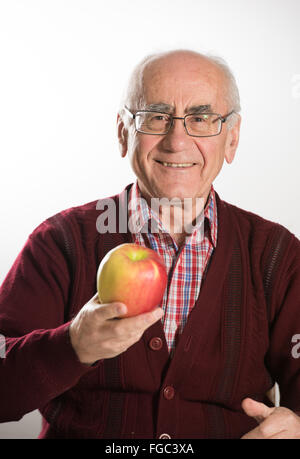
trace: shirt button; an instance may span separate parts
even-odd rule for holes
[[[159,438],[160,439],[171,439],[171,436],[169,434],[165,433],[164,433],[160,435]]]
[[[163,391],[163,395],[165,399],[170,400],[174,398],[175,393],[175,389],[171,386],[166,386]]]
[[[149,347],[153,350],[156,351],[161,349],[163,344],[162,341],[163,340],[159,337],[155,337],[151,339],[149,343]]]

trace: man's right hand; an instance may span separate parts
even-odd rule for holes
[[[69,330],[71,343],[81,363],[90,365],[99,360],[108,358],[112,358],[122,353],[138,341],[139,341],[146,329],[160,319],[163,315],[163,311],[160,307],[150,312],[141,314],[133,317],[121,318],[127,311],[126,305],[122,303],[118,303],[100,304],[97,293],[83,307],[72,321]]]

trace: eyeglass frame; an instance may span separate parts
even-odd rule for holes
[[[168,134],[173,125],[174,119],[180,119],[184,121],[184,127],[187,135],[194,137],[211,137],[216,136],[221,134],[222,130],[223,123],[227,122],[228,117],[237,112],[234,110],[223,116],[219,114],[215,113],[208,112],[204,112],[198,115],[214,115],[218,118],[212,122],[219,120],[221,121],[220,127],[220,131],[216,134],[208,135],[195,135],[189,134],[185,121],[186,117],[194,115],[192,114],[187,114],[183,117],[173,116],[172,114],[154,110],[137,110],[134,114],[125,104],[124,106],[125,110],[129,113],[129,115],[135,122],[135,127],[136,131],[148,135],[164,135]],[[159,134],[146,132],[137,129],[136,124],[136,115],[139,113],[159,113],[167,115],[171,117],[171,121],[170,125],[168,129],[165,133],[157,133]]]

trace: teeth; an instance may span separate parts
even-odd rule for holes
[[[193,163],[175,163],[161,162],[164,166],[173,167],[189,167],[193,166]]]

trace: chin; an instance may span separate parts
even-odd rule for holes
[[[169,187],[166,190],[162,190],[161,194],[160,192],[160,197],[165,197],[169,199],[177,198],[181,200],[185,198],[193,198],[197,195],[196,194],[194,190],[182,189],[182,187],[175,187],[173,188]]]

